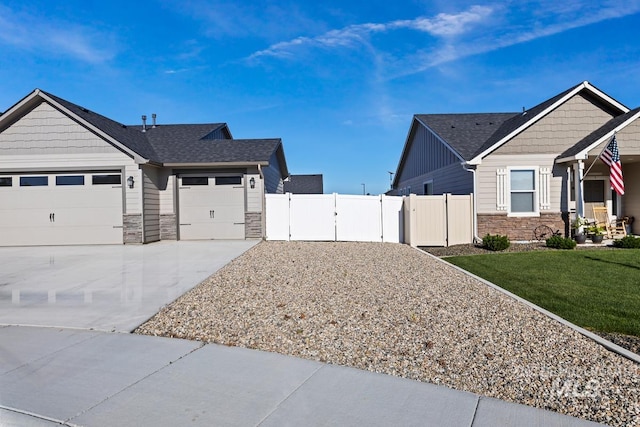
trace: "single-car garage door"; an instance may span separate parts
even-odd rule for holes
[[[245,239],[245,232],[244,216],[245,210],[245,192],[242,183],[242,176],[181,176],[179,190],[180,240],[240,239]]]
[[[122,219],[122,205],[123,195],[121,172],[97,172],[96,173],[76,172],[10,175],[6,174],[0,175],[0,246],[59,245],[94,244],[123,244]]]

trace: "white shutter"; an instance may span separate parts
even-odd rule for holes
[[[496,196],[497,203],[496,208],[499,211],[505,211],[508,209],[508,205],[507,200],[508,200],[507,171],[506,169],[497,169]]]
[[[541,168],[539,172],[539,200],[540,210],[549,210],[551,207],[550,186],[551,176],[551,172],[550,168]]]

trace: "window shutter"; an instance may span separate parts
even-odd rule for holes
[[[550,168],[541,168],[539,172],[539,200],[540,210],[549,210],[551,207],[550,192],[551,172]]]
[[[497,169],[497,182],[496,189],[497,193],[496,196],[497,204],[496,209],[499,211],[503,211],[507,210],[508,206],[507,199],[508,199],[507,186],[507,169]]]

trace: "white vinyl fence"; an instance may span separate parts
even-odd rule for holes
[[[473,242],[473,196],[444,194],[435,196],[369,196],[330,194],[312,195],[287,194],[266,194],[266,240],[275,240],[389,242],[406,243],[412,246],[445,246]]]
[[[305,195],[286,193],[288,194],[266,194],[266,240],[342,241],[383,242],[404,242],[403,230],[404,230],[402,209],[403,203],[402,197],[386,196],[366,196],[333,194]]]

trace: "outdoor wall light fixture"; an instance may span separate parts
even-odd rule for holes
[[[250,185],[250,188],[253,189],[255,188],[255,182],[256,182],[254,177],[251,177],[249,181]]]
[[[128,187],[131,189],[135,188],[134,187],[134,180],[133,176],[129,176],[127,179]]]

